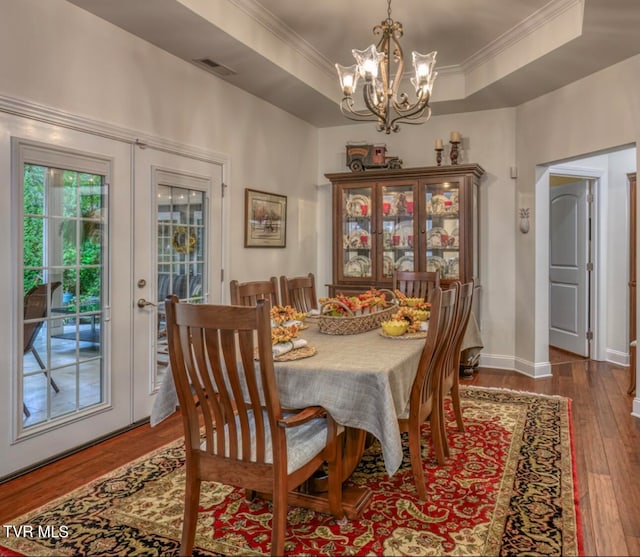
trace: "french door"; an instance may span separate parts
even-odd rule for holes
[[[158,150],[137,147],[134,154],[135,166],[134,235],[135,240],[134,277],[134,363],[133,414],[136,421],[150,415],[154,397],[168,369],[168,360],[164,310],[164,300],[168,294],[176,294],[181,301],[196,303],[221,302],[222,230],[222,165],[188,158]]]
[[[11,323],[10,334],[3,337],[3,353],[8,355],[2,391],[3,411],[0,415],[0,477],[6,476],[131,424],[130,382],[132,343],[130,298],[131,220],[128,210],[118,210],[130,206],[131,176],[128,167],[131,147],[123,143],[3,115],[0,126],[5,132],[1,147],[11,153],[11,180],[7,180],[7,202],[0,210],[11,227],[10,243],[12,265],[3,265],[0,272],[10,285],[5,298],[7,320]],[[46,142],[56,131],[56,144]]]
[[[222,209],[222,166],[71,130],[0,114],[0,149],[11,153],[11,174],[5,177],[7,203],[0,206],[2,221],[10,224],[11,233],[0,239],[4,264],[0,266],[0,283],[10,295],[0,300],[7,323],[0,325],[0,352],[6,373],[0,376],[0,479],[149,417],[154,396],[168,367],[162,301],[167,293],[176,293],[183,301],[221,301]]]

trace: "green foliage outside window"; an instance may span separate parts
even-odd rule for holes
[[[100,209],[102,205],[101,192],[101,177],[69,171],[62,172],[62,215],[56,215],[60,218],[39,218],[45,215],[45,179],[46,167],[31,165],[24,165],[24,222],[23,226],[24,266],[23,288],[25,292],[44,280],[41,268],[64,265],[63,276],[63,291],[77,295],[76,277],[79,273],[80,287],[79,293],[81,300],[99,297],[102,289],[102,271],[103,245],[101,233]],[[50,226],[57,226],[62,248],[61,261],[46,261],[43,250],[46,245],[45,227],[46,222]],[[79,226],[80,233],[76,234]]]

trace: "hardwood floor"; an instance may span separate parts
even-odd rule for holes
[[[640,476],[640,420],[631,416],[633,398],[627,394],[629,370],[623,367],[587,360],[577,360],[572,362],[552,365],[552,377],[534,380],[516,373],[500,370],[482,369],[469,380],[461,380],[461,384],[501,387],[547,394],[558,394],[572,399],[572,408],[580,509],[584,536],[584,551],[586,556],[640,556],[640,515],[637,503],[640,499],[640,485],[637,480]]]
[[[585,556],[625,556],[640,555],[640,516],[637,505],[640,497],[640,420],[631,416],[632,398],[626,391],[628,386],[628,368],[586,360],[552,365],[553,377],[534,380],[514,372],[482,368],[470,379],[462,379],[460,384],[499,387],[566,396],[572,399],[575,451],[578,474],[580,510],[583,524]],[[105,473],[181,436],[182,426],[179,416],[175,415],[156,427],[142,426],[0,486],[0,524],[11,524],[10,520],[100,476]]]

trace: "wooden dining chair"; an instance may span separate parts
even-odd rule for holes
[[[442,372],[441,387],[439,391],[438,409],[443,418],[440,422],[442,429],[442,437],[445,456],[449,456],[449,448],[446,430],[446,421],[444,417],[444,400],[450,393],[457,425],[459,431],[464,431],[464,427],[459,390],[459,376],[460,356],[462,344],[471,313],[474,290],[474,283],[471,281],[464,284],[455,281],[457,291],[454,323],[452,328],[451,341],[448,345],[448,350]]]
[[[428,332],[411,389],[408,409],[398,419],[400,431],[408,433],[410,458],[414,481],[419,498],[425,501],[427,497],[423,469],[421,442],[421,426],[428,418],[430,422],[432,441],[439,465],[445,465],[445,456],[441,437],[442,428],[439,422],[441,418],[438,412],[438,391],[440,383],[439,375],[447,352],[447,344],[454,319],[456,288],[444,291],[437,286],[432,293],[431,308]]]
[[[255,306],[258,300],[265,299],[269,301],[272,307],[279,304],[280,297],[278,290],[278,279],[273,275],[269,280],[245,282],[241,283],[236,280],[230,282],[231,305]]]
[[[49,302],[55,290],[60,287],[61,282],[59,281],[34,286],[25,294],[23,306],[24,306],[23,321],[23,354],[31,353],[42,370],[47,376],[46,367],[34,344],[44,324],[48,312]],[[57,394],[61,390],[49,373],[48,377],[50,385]],[[23,401],[23,411],[26,417],[30,417],[31,413],[26,404]]]
[[[328,465],[328,499],[330,512],[338,519],[342,519],[342,432],[330,415],[321,407],[311,407],[284,413],[281,407],[273,367],[269,306],[264,299],[252,307],[179,303],[173,294],[166,299],[167,329],[171,369],[176,388],[184,428],[186,460],[186,483],[184,518],[180,555],[191,555],[195,536],[201,481],[213,481],[244,488],[251,499],[257,492],[270,494],[273,502],[271,555],[283,555],[287,512],[287,494],[307,480],[326,461]]]
[[[289,278],[284,275],[280,277],[280,291],[283,305],[288,305],[293,307],[300,312],[307,312],[319,309],[314,276],[312,272],[305,276],[298,276]]]
[[[395,270],[393,276],[393,288],[394,292],[398,290],[408,297],[417,297],[422,298],[426,301],[430,301],[431,294],[435,288],[440,286],[440,275],[439,271],[432,272],[430,271],[401,271]]]

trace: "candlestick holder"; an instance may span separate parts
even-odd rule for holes
[[[435,149],[436,153],[436,160],[437,166],[441,166],[442,164],[442,154],[444,149],[442,148],[437,148]]]
[[[460,141],[455,141],[451,140],[450,143],[451,144],[450,153],[451,164],[453,165],[457,165],[458,163],[459,151],[458,146],[460,143]]]

